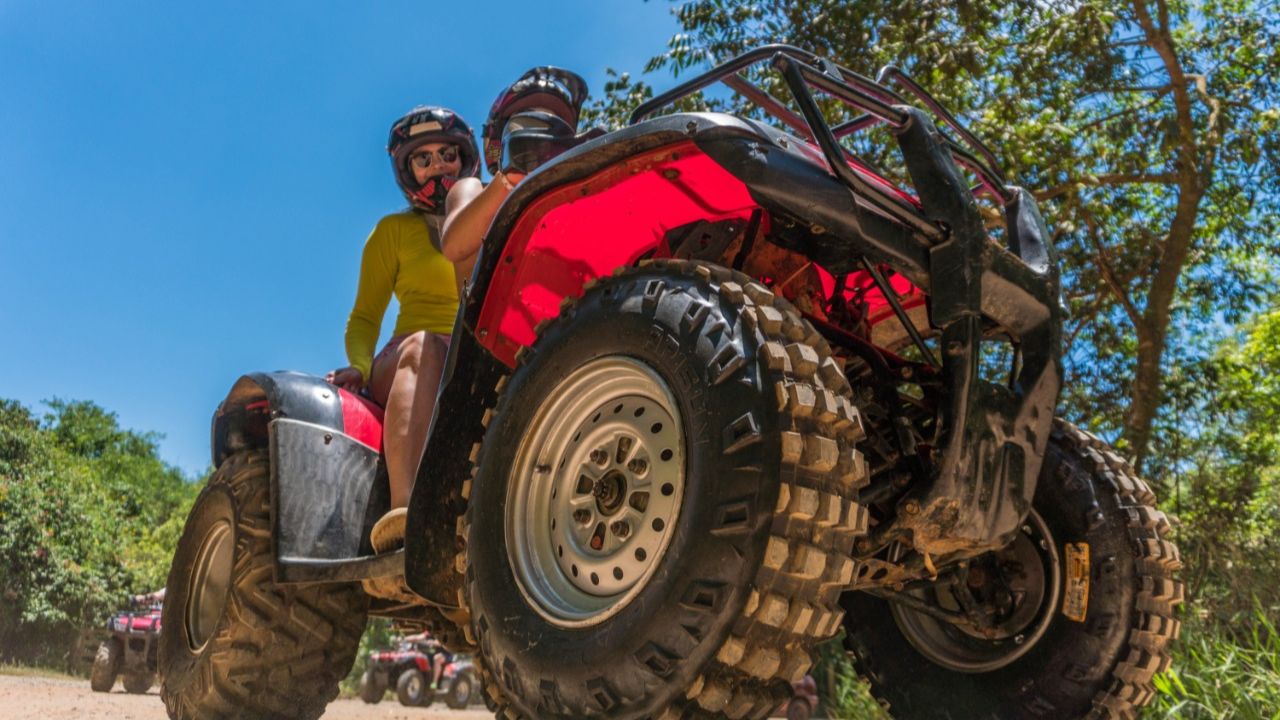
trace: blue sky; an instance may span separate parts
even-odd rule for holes
[[[317,373],[345,364],[341,336],[354,294],[361,244],[378,218],[403,206],[384,151],[388,125],[412,105],[426,102],[453,106],[478,130],[496,93],[531,65],[556,63],[585,75],[594,93],[602,91],[606,67],[636,71],[677,31],[669,2],[608,0],[545,3],[397,2],[164,3],[0,0],[0,339],[0,395],[34,407],[49,397],[92,400],[118,414],[124,427],[164,434],[162,456],[192,474],[207,467],[210,414],[237,376],[249,370],[294,369]],[[673,82],[660,76],[650,80],[662,88]]]

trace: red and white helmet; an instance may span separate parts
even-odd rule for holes
[[[587,87],[584,78],[570,71],[550,66],[541,66],[530,69],[496,98],[482,131],[485,161],[490,173],[496,174],[500,168],[502,149],[502,135],[507,122],[513,115],[526,110],[540,110],[548,112],[564,121],[575,133],[581,107],[587,96]]]

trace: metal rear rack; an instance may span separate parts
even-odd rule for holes
[[[972,192],[984,192],[1004,207],[1015,198],[992,152],[936,100],[897,67],[885,66],[873,80],[798,47],[774,43],[750,50],[643,103],[630,116],[631,125],[648,118],[678,100],[720,81],[770,114],[803,139],[819,147],[836,177],[875,208],[937,243],[946,233],[909,203],[854,170],[850,163],[865,164],[839,143],[841,138],[882,123],[894,130],[903,130],[911,121],[908,99],[886,85],[892,81],[920,102],[959,137],[963,143],[942,132],[942,142],[954,161],[975,174],[980,181]],[[797,115],[788,105],[748,80],[740,71],[765,60],[781,73],[800,111]],[[824,117],[813,94],[815,89],[860,111],[860,115],[833,128]]]

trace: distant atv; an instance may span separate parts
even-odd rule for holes
[[[127,692],[137,694],[146,693],[154,684],[158,664],[157,660],[161,626],[162,610],[159,604],[136,611],[122,612],[113,617],[107,625],[111,635],[99,645],[92,664],[90,679],[91,689],[96,692],[110,692],[118,675],[123,674],[123,686]]]
[[[365,703],[375,704],[381,701],[389,687],[394,687],[400,704],[408,706],[429,706],[437,696],[442,696],[449,708],[462,709],[479,698],[480,681],[478,673],[469,657],[456,656],[445,663],[439,687],[432,691],[430,684],[433,673],[433,659],[435,654],[445,650],[437,644],[425,647],[419,642],[401,641],[395,649],[370,653],[368,665],[360,680],[360,697]]]
[[[790,699],[776,709],[770,717],[784,717],[788,720],[810,720],[816,710],[819,700],[816,683],[813,677],[806,674],[801,680],[792,683],[792,695]]]
[[[905,75],[889,67],[874,81],[795,47],[768,46],[744,54],[638,107],[629,127],[580,143],[530,173],[510,194],[492,222],[454,328],[437,412],[411,498],[405,549],[374,556],[368,530],[389,506],[379,408],[318,378],[286,372],[244,375],[217,409],[212,432],[215,473],[193,508],[173,561],[160,657],[166,706],[172,718],[319,717],[349,670],[368,614],[429,628],[449,645],[476,651],[490,705],[506,718],[763,718],[783,702],[812,665],[814,646],[844,628],[857,665],[895,716],[904,718],[1129,717],[1149,701],[1178,631],[1179,556],[1149,486],[1105,442],[1054,417],[1061,386],[1063,310],[1056,253],[1031,193],[1005,180],[990,150]],[[719,80],[760,108],[754,116],[657,112]],[[509,145],[542,142],[552,124],[535,117],[507,125]],[[793,103],[768,94],[739,72],[766,61]]]

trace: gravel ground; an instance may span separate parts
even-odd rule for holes
[[[93,693],[87,680],[18,676],[0,676],[0,717],[13,720],[168,720],[156,687],[144,695],[126,694],[118,683],[111,693]],[[403,707],[392,698],[377,705],[368,705],[357,699],[334,701],[323,716],[326,720],[461,720],[467,718],[491,718],[492,714],[482,710],[453,711],[441,704],[424,709]]]

